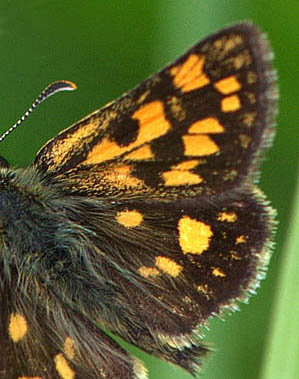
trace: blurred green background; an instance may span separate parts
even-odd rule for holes
[[[23,167],[31,163],[39,148],[51,137],[73,122],[118,96],[185,51],[188,47],[210,33],[231,23],[241,20],[252,20],[267,33],[275,52],[275,65],[278,71],[281,97],[277,134],[274,145],[268,153],[262,169],[261,186],[280,215],[276,246],[267,277],[256,296],[251,298],[248,305],[241,304],[241,310],[225,320],[213,320],[205,338],[216,350],[206,361],[201,375],[202,379],[251,379],[260,378],[273,327],[273,317],[278,309],[275,305],[280,284],[279,280],[287,257],[285,242],[289,235],[288,231],[291,212],[294,207],[293,197],[297,172],[298,154],[298,90],[299,75],[298,64],[298,1],[200,0],[147,1],[135,0],[102,1],[98,0],[18,0],[10,1],[0,0],[0,114],[1,132],[6,130],[27,108],[43,88],[49,83],[58,79],[73,80],[80,87],[76,92],[57,95],[44,103],[34,115],[1,145],[1,152],[11,164]],[[162,378],[182,379],[191,377],[178,369],[131,348],[132,352],[146,362],[151,379]],[[294,304],[288,304],[285,313],[294,312]],[[295,333],[291,326],[285,330],[286,336]],[[287,378],[278,373],[271,378]],[[296,285],[295,276],[288,281]],[[281,353],[286,345],[280,344]]]

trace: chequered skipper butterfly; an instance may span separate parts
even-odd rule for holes
[[[32,166],[26,169],[11,169],[3,158],[0,171],[1,281],[0,308],[1,330],[0,378],[17,379],[44,379],[147,378],[146,370],[140,361],[129,354],[100,329],[99,325],[149,353],[175,364],[194,374],[208,350],[198,339],[199,327],[206,324],[209,318],[235,306],[237,300],[244,300],[257,286],[264,273],[268,260],[274,221],[273,211],[255,184],[261,154],[272,140],[276,98],[275,75],[271,65],[271,51],[264,36],[252,24],[244,23],[227,28],[201,41],[178,59],[122,97],[81,120],[52,139],[39,151]],[[75,89],[71,82],[59,81],[48,87],[37,100],[33,107],[57,91]]]

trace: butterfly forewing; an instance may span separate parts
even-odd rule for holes
[[[50,141],[38,154],[35,163],[40,169],[60,173],[75,169],[68,177],[78,192],[83,187],[108,193],[112,187],[122,188],[120,178],[124,175],[130,178],[125,185],[128,192],[177,197],[202,194],[215,194],[237,185],[247,176],[254,156],[258,155],[260,146],[266,144],[271,133],[269,122],[273,116],[272,98],[273,76],[269,62],[270,56],[264,37],[253,27],[245,24],[226,29],[196,45],[179,59],[116,101],[79,122]],[[81,176],[89,181],[87,187],[85,182],[81,185]]]

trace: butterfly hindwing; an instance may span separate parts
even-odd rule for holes
[[[172,202],[129,200],[103,203],[100,199],[94,199],[72,196],[67,200],[58,197],[52,206],[58,214],[63,208],[63,216],[68,221],[66,226],[59,225],[52,242],[55,256],[61,254],[50,280],[44,282],[41,293],[48,291],[43,304],[41,295],[32,292],[32,298],[38,298],[43,317],[37,321],[46,328],[41,328],[41,336],[34,332],[44,349],[46,341],[51,341],[46,357],[53,370],[53,356],[63,353],[62,347],[68,337],[82,354],[76,356],[76,360],[67,363],[80,379],[82,370],[91,375],[104,369],[106,361],[116,369],[122,369],[126,363],[131,370],[142,367],[120,349],[123,363],[118,365],[114,360],[114,356],[119,354],[117,346],[97,329],[99,325],[150,353],[193,372],[201,363],[199,359],[208,351],[196,338],[200,326],[205,324],[211,315],[220,314],[223,309],[234,309],[236,300],[244,299],[255,289],[263,275],[268,259],[268,244],[272,224],[270,209],[264,205],[260,194],[236,191],[217,199],[203,200],[199,198],[181,199]],[[38,348],[33,343],[30,347],[30,357],[40,357]],[[72,236],[85,230],[84,240],[72,240]],[[32,314],[29,309],[24,312],[18,307],[13,313]],[[63,251],[59,247],[66,230],[70,233],[63,241]],[[54,295],[56,300],[49,303],[49,297]],[[118,377],[112,369],[111,379]],[[62,259],[66,251],[70,256]],[[76,225],[71,221],[75,214]],[[38,361],[45,362],[43,355]],[[43,274],[46,280],[47,267]]]
[[[117,323],[108,325],[107,320],[99,320],[107,328],[140,347],[147,349],[146,342],[151,334],[162,343],[167,339],[170,345],[176,343],[180,348],[180,338],[191,336],[193,332],[213,314],[219,314],[222,308],[232,308],[235,299],[244,299],[254,290],[263,275],[263,270],[269,258],[267,245],[270,235],[270,209],[262,204],[261,195],[236,192],[217,200],[203,201],[199,199],[179,200],[168,203],[153,201],[142,202],[131,200],[107,206],[98,217],[94,208],[94,216],[90,220],[90,229],[99,231],[100,246],[102,253],[101,261],[110,267],[104,275],[114,277],[118,285],[117,295],[127,299],[128,307],[134,324]]]

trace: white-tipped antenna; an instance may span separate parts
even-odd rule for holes
[[[62,80],[60,81],[53,82],[53,83],[46,87],[21,118],[4,133],[1,135],[0,139],[0,143],[14,130],[30,115],[37,106],[52,95],[58,92],[63,91],[67,91],[74,90],[78,87],[75,84],[69,81]]]

